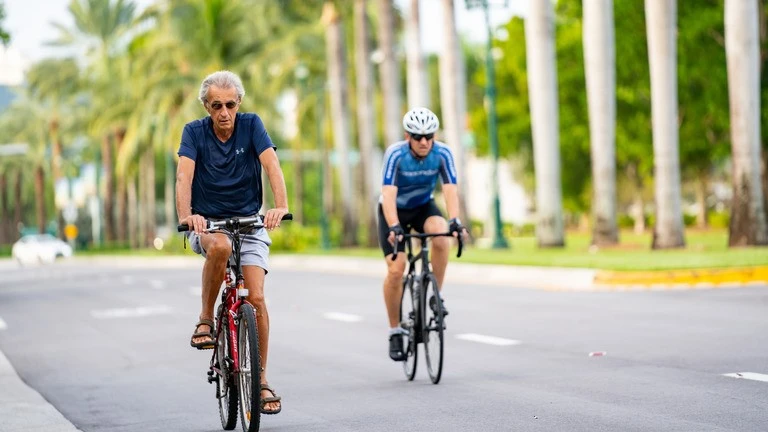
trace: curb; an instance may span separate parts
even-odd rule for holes
[[[768,266],[712,269],[669,270],[665,271],[612,271],[600,270],[596,271],[593,282],[595,289],[602,290],[623,290],[654,289],[658,290],[673,289],[716,288],[734,288],[747,286],[768,284]]]

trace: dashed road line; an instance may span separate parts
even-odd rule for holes
[[[472,333],[467,333],[465,334],[458,334],[455,338],[462,340],[498,346],[510,346],[517,345],[521,344],[522,341],[503,338],[494,336],[484,335]]]
[[[166,315],[172,313],[172,308],[164,305],[158,305],[154,306],[145,306],[133,308],[119,308],[99,310],[95,310],[91,311],[91,316],[98,319],[129,318],[144,317],[154,315]]]
[[[327,319],[332,320],[351,323],[355,322],[359,322],[363,320],[362,316],[351,314],[339,312],[328,312],[323,314],[323,317]]]
[[[0,330],[4,330],[8,328],[8,327],[5,321],[1,318],[0,319]]]
[[[744,379],[759,381],[764,382],[768,382],[768,375],[764,374],[757,373],[751,372],[739,372],[735,373],[722,374],[724,375],[722,376]]]

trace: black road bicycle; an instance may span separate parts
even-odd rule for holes
[[[453,233],[427,234],[415,233],[403,235],[407,253],[408,270],[403,279],[403,290],[400,305],[400,324],[408,333],[404,335],[403,345],[406,350],[406,359],[403,363],[404,372],[409,381],[415,378],[418,356],[418,345],[423,343],[428,373],[432,383],[437,384],[441,379],[443,364],[445,321],[443,305],[436,278],[432,272],[429,256],[429,238],[446,236],[453,238]],[[418,239],[421,247],[418,253],[414,254],[411,239]],[[457,258],[461,256],[463,247],[462,237],[459,233]],[[397,238],[393,249],[397,252],[398,242]]]
[[[208,383],[216,383],[216,394],[222,427],[226,430],[235,429],[239,407],[241,424],[244,432],[255,432],[259,430],[262,404],[260,387],[261,363],[259,348],[255,307],[247,300],[248,290],[245,286],[241,263],[241,240],[246,234],[263,227],[262,216],[256,216],[226,219],[219,221],[208,221],[207,229],[209,233],[223,233],[231,239],[232,251],[223,276],[226,285],[221,294],[221,302],[217,308],[214,337],[215,345],[208,372]],[[183,224],[178,226],[178,232],[189,231],[189,225]],[[282,220],[292,220],[292,214],[286,214]]]

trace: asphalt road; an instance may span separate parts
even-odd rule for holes
[[[698,290],[613,292],[558,292],[495,286],[456,284],[445,286],[446,306],[450,309],[444,374],[439,386],[430,383],[421,357],[415,382],[406,382],[400,365],[387,359],[386,323],[379,278],[277,269],[267,276],[267,294],[272,325],[269,365],[269,381],[283,397],[283,412],[262,418],[263,431],[380,431],[403,430],[479,431],[768,431],[768,287]],[[199,310],[199,268],[186,266],[94,264],[73,262],[29,269],[3,267],[0,277],[0,347],[21,378],[82,431],[221,431],[213,387],[204,380],[210,353],[193,350],[187,345]]]

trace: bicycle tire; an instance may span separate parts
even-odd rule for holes
[[[217,327],[214,366],[218,365],[219,371],[216,381],[216,396],[218,403],[220,418],[223,430],[233,430],[237,424],[238,404],[238,389],[231,368],[232,363],[230,357],[231,352],[228,334],[228,327],[225,312],[222,310],[224,305],[220,305],[217,314]]]
[[[238,310],[238,362],[240,370],[238,372],[238,390],[240,401],[240,412],[241,424],[244,432],[255,432],[259,430],[261,409],[260,375],[261,371],[255,310],[249,303],[243,303]]]
[[[421,309],[422,313],[422,325],[424,348],[428,374],[433,384],[439,383],[442,373],[443,366],[444,342],[444,319],[441,299],[436,279],[431,273],[424,278],[422,286],[420,300],[422,305]],[[434,302],[435,308],[431,307],[432,302],[429,300],[433,297],[435,298]]]
[[[413,289],[413,276],[409,274],[404,278],[400,306],[400,324],[404,329],[408,331],[408,335],[404,337],[403,345],[406,350],[406,360],[402,362],[404,371],[406,378],[411,382],[414,378],[416,373],[418,356],[418,346],[416,337],[418,321],[417,299],[415,297]]]

